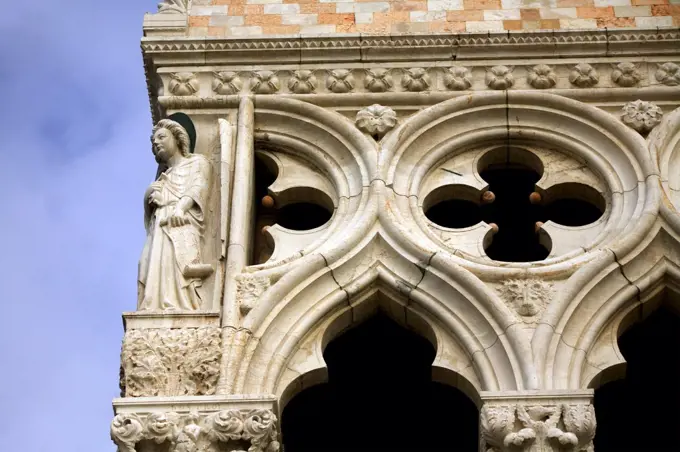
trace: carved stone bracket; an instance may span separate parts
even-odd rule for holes
[[[133,413],[121,413],[116,415],[111,424],[111,438],[118,447],[118,452],[137,452],[137,445],[142,442],[167,445],[168,452],[217,452],[223,450],[257,452],[276,452],[281,448],[278,439],[277,417],[271,409],[255,408],[257,409],[237,409],[223,410],[207,414],[199,414],[198,410],[187,413],[167,412],[156,412],[144,415]]]
[[[480,425],[481,435],[480,451],[487,452],[525,451],[538,452],[591,452],[593,448],[592,441],[595,435],[596,425],[594,408],[590,401],[590,395],[585,393],[572,394],[564,393],[562,394],[528,394],[518,397],[499,396],[494,400],[488,400],[482,408]]]
[[[128,397],[179,395],[205,395],[214,394],[220,369],[221,353],[220,329],[216,327],[170,329],[169,328],[149,329],[137,329],[128,331],[124,338],[121,356],[121,387],[122,395]]]

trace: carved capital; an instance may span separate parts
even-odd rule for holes
[[[251,452],[277,452],[280,448],[276,415],[269,409],[235,410],[221,411],[205,415],[194,412],[179,414],[173,412],[165,413],[152,413],[145,416],[134,414],[119,414],[114,417],[111,426],[111,437],[118,447],[118,452],[137,452],[137,443],[146,440],[158,444],[167,444],[168,452],[219,452],[226,443],[233,443],[231,450],[247,450]]]
[[[509,403],[490,402],[484,405],[481,411],[480,425],[481,429],[481,451],[486,452],[534,451],[557,452],[586,452],[592,450],[592,442],[595,435],[596,425],[594,409],[591,403],[574,400],[565,400],[565,403],[560,403],[555,400],[535,399],[530,398],[524,401],[513,401]]]
[[[201,327],[201,328],[165,329],[140,329],[128,331],[124,339],[121,356],[121,387],[125,397],[192,395],[207,395],[214,394],[220,368],[221,350],[220,329],[216,327]]]

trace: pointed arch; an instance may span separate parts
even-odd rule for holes
[[[625,361],[618,348],[618,339],[631,324],[640,320],[657,308],[665,291],[680,294],[680,247],[677,235],[663,222],[659,221],[654,229],[631,254],[619,259],[609,250],[601,258],[607,265],[584,285],[582,290],[565,311],[564,317],[553,327],[545,324],[540,327],[546,335],[550,331],[549,359],[546,363],[545,380],[548,387],[555,389],[576,389],[593,388],[613,379],[619,378],[625,368]]]
[[[389,314],[403,325],[418,332],[432,342],[437,352],[433,368],[433,376],[466,392],[475,400],[477,391],[525,389],[524,368],[530,366],[531,355],[517,356],[513,343],[520,327],[511,321],[512,315],[500,301],[489,302],[490,293],[471,291],[467,284],[454,281],[431,266],[420,266],[407,259],[401,250],[395,248],[388,238],[375,226],[356,249],[349,251],[343,259],[328,265],[322,256],[310,257],[305,274],[312,275],[288,288],[286,283],[296,281],[301,275],[286,275],[263,294],[259,303],[246,318],[243,327],[252,333],[247,343],[236,386],[239,393],[270,393],[291,397],[291,385],[299,390],[324,380],[325,366],[322,356],[324,346],[340,332],[365,318],[365,313],[380,309]],[[525,350],[529,344],[525,338]],[[291,272],[300,271],[299,266]]]

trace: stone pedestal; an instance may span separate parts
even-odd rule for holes
[[[546,391],[498,392],[481,392],[483,404],[480,417],[480,451],[485,452],[518,451],[545,452],[567,451],[572,452],[592,451],[596,427],[595,413],[592,403],[593,391]]]

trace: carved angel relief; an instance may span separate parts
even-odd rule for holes
[[[137,443],[146,440],[161,444],[168,444],[168,452],[217,452],[224,450],[221,446],[232,442],[235,446],[228,450],[248,450],[248,452],[278,452],[280,445],[278,438],[277,418],[271,410],[257,409],[253,410],[226,410],[210,414],[202,418],[197,412],[181,415],[174,413],[152,413],[145,417],[135,414],[117,414],[111,424],[111,437],[118,447],[119,452],[137,452]]]
[[[549,302],[553,294],[553,287],[551,283],[538,279],[512,279],[503,282],[503,285],[499,288],[499,292],[502,298],[515,309],[525,323],[535,323]]]
[[[545,406],[535,405],[527,406],[519,405],[485,405],[481,412],[481,434],[484,445],[483,450],[489,452],[524,451],[552,451],[579,452],[591,450],[596,428],[595,414],[593,406],[589,404],[580,404],[553,406]]]
[[[122,369],[121,376],[122,395],[126,397],[190,395],[207,395],[214,394],[219,375],[221,356],[221,348],[220,329],[216,327],[204,327],[200,328],[166,329],[148,329],[132,330],[125,334],[121,356]]]

